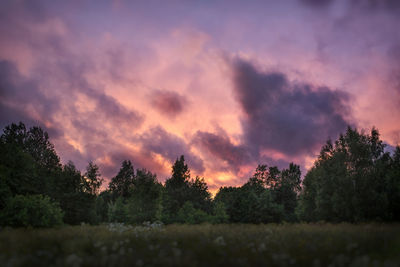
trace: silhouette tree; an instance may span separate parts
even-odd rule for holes
[[[280,172],[280,176],[273,189],[274,194],[276,203],[283,205],[284,209],[284,219],[287,221],[295,221],[296,219],[295,211],[297,204],[297,196],[300,191],[301,187],[301,175],[300,166],[296,165],[297,164],[290,163],[288,169],[285,169]]]
[[[258,165],[253,175],[241,187],[221,187],[212,201],[205,179],[197,176],[193,180],[183,155],[176,159],[172,167],[171,177],[167,179],[164,186],[157,181],[156,175],[145,169],[137,170],[135,174],[132,164],[129,160],[123,161],[117,175],[111,179],[108,190],[99,193],[103,180],[96,164],[90,161],[83,176],[71,161],[62,165],[48,134],[39,127],[26,128],[24,123],[6,125],[0,137],[0,225],[19,225],[48,226],[60,224],[62,215],[65,223],[76,224],[82,222],[97,223],[101,221],[114,221],[136,223],[161,219],[166,223],[199,223],[207,221],[214,223],[236,222],[243,223],[263,223],[300,220],[311,221],[321,220],[337,222],[344,221],[352,222],[382,220],[400,221],[400,146],[396,147],[392,155],[385,151],[385,145],[380,138],[379,132],[374,128],[367,134],[351,127],[334,142],[328,140],[321,150],[317,160],[305,176],[301,187],[301,174],[299,166],[291,163],[287,169],[279,170],[276,166]]]
[[[34,194],[49,194],[52,189],[54,180],[57,174],[61,169],[61,165],[60,160],[49,140],[48,134],[39,127],[33,127],[28,130],[21,121],[18,125],[14,123],[5,127],[1,136],[0,147],[1,151],[0,156],[0,164],[4,167],[2,168],[3,176],[3,181],[10,189],[12,195],[33,193]]]
[[[99,171],[99,167],[91,161],[90,161],[86,169],[86,173],[84,174],[85,180],[85,188],[86,192],[88,192],[93,195],[95,195],[100,192],[99,191],[100,187],[104,180],[101,177],[101,175]]]
[[[78,224],[82,222],[87,222],[92,223],[96,222],[95,207],[95,200],[96,196],[87,191],[87,184],[85,179],[80,172],[75,166],[71,160],[65,165],[63,167],[57,178],[54,189],[52,193],[54,199],[58,201],[65,214],[64,217],[64,222],[70,224]]]
[[[198,176],[196,176],[196,178],[190,181],[189,184],[189,196],[194,208],[202,210],[206,212],[210,213],[212,208],[211,195],[209,191],[208,192],[208,187],[205,181],[205,179]]]
[[[133,181],[133,186],[131,190],[131,196],[128,201],[128,215],[130,222],[135,223],[141,223],[145,221],[154,221],[160,219],[161,205],[161,198],[162,186],[157,180],[156,175],[145,169],[137,170],[137,171]]]
[[[129,198],[131,194],[131,187],[133,186],[134,176],[134,171],[132,163],[128,160],[124,160],[120,169],[117,175],[111,179],[111,181],[109,184],[109,189],[112,193],[114,199],[121,197],[125,199]]]
[[[344,221],[353,221],[388,220],[393,216],[391,204],[393,200],[390,196],[395,196],[400,190],[395,184],[398,179],[392,177],[390,172],[396,168],[394,162],[389,153],[384,152],[385,146],[379,137],[379,132],[374,128],[367,134],[348,127],[345,135],[341,134],[334,145],[330,140],[322,148],[319,156],[313,167],[307,174],[304,179],[299,210],[299,214],[302,219],[309,220]]]
[[[167,223],[179,221],[178,213],[186,202],[190,202],[190,204],[186,204],[185,211],[191,210],[191,207],[196,210],[196,214],[202,214],[202,212],[211,212],[211,196],[208,190],[208,188],[203,178],[197,177],[191,181],[190,171],[182,154],[179,159],[177,159],[172,167],[172,174],[171,178],[167,179],[165,183],[165,188],[163,193],[162,204],[163,209],[162,216],[163,221],[167,222]]]
[[[291,163],[288,168],[281,171],[276,167],[267,167],[267,165],[258,165],[252,177],[241,187],[221,187],[217,193],[213,203],[223,203],[226,208],[227,214],[231,222],[250,223],[261,223],[278,222],[284,219],[288,221],[296,221],[295,209],[297,204],[297,195],[300,190],[301,174],[299,166]]]
[[[163,195],[163,199],[162,203],[163,207],[163,212],[162,217],[165,222],[172,222],[177,220],[177,213],[184,203],[190,199],[190,193],[189,191],[190,187],[189,183],[190,175],[190,171],[185,161],[183,154],[179,159],[177,159],[172,167],[172,174],[171,178],[167,179],[165,183],[165,190]]]
[[[386,178],[387,189],[388,203],[388,215],[390,220],[396,221],[400,221],[400,146],[397,146],[391,159],[391,163]]]

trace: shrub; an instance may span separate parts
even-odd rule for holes
[[[119,197],[114,203],[112,202],[108,204],[108,220],[109,222],[113,222],[126,223],[128,219],[127,216],[128,215],[127,206],[124,202],[122,197]]]
[[[16,196],[9,198],[4,209],[1,213],[1,224],[16,227],[24,227],[28,226],[39,227],[50,227],[62,224],[63,213],[58,203],[52,201],[48,196],[38,195],[16,195]]]
[[[213,209],[213,213],[212,222],[215,223],[228,223],[229,219],[229,215],[227,214],[225,206],[223,202],[219,201],[217,201]]]
[[[141,199],[134,196],[129,199],[127,204],[128,218],[128,222],[135,224],[140,224],[146,221],[154,222],[159,219],[157,216],[161,209],[161,203],[160,199]]]
[[[178,213],[178,222],[182,223],[191,224],[197,224],[207,222],[211,220],[211,217],[205,212],[199,209],[194,208],[193,204],[189,201],[186,201]]]

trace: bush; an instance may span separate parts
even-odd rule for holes
[[[141,199],[134,196],[129,199],[127,204],[128,218],[128,222],[134,224],[140,224],[146,221],[153,222],[160,219],[158,215],[161,209],[161,203],[160,199]]]
[[[219,201],[217,202],[216,202],[214,207],[213,209],[213,213],[212,222],[215,223],[228,223],[229,221],[229,215],[227,214],[225,206],[223,202]]]
[[[108,220],[109,222],[113,222],[126,223],[128,219],[128,213],[127,206],[124,202],[122,197],[119,197],[113,204],[112,202],[108,204]]]
[[[28,226],[39,227],[50,227],[62,224],[63,213],[58,203],[52,201],[48,196],[38,195],[16,195],[16,196],[9,198],[4,209],[1,213],[0,220],[2,225],[17,227],[24,227]]]
[[[178,222],[182,223],[191,224],[197,224],[211,221],[211,216],[210,216],[205,212],[199,209],[194,208],[193,204],[189,201],[186,201],[178,213]]]

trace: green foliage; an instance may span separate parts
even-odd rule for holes
[[[128,200],[128,214],[129,222],[134,223],[141,223],[147,221],[153,222],[159,219],[158,217],[161,209],[161,194],[162,186],[157,180],[156,175],[144,169],[140,170],[137,170],[136,176],[134,178],[133,182],[133,186],[131,190],[131,196]]]
[[[134,176],[134,171],[132,163],[128,160],[124,160],[120,169],[117,175],[111,179],[111,181],[109,184],[109,188],[110,192],[112,192],[114,200],[115,198],[121,197],[126,198],[130,197],[131,188],[133,185]]]
[[[1,168],[0,171],[0,211],[5,208],[6,205],[9,198],[12,197],[12,193],[8,185],[4,175],[1,172]]]
[[[95,207],[95,203],[96,195],[91,194],[91,192],[87,192],[87,184],[85,179],[80,172],[71,161],[64,165],[57,178],[52,192],[53,198],[57,200],[65,213],[64,222],[70,224],[80,224],[81,222],[94,223],[97,221]]]
[[[228,223],[229,221],[229,216],[226,211],[226,208],[223,202],[219,201],[220,202],[215,202],[213,209],[213,215],[211,219],[212,223],[219,224],[224,223]]]
[[[108,221],[111,222],[116,222],[123,223],[128,221],[128,207],[124,202],[123,198],[122,197],[118,197],[115,202],[112,202],[108,204]]]
[[[191,201],[195,208],[198,209],[202,210],[206,212],[211,212],[212,205],[210,192],[208,191],[208,187],[204,179],[197,176],[197,177],[189,182],[189,201]]]
[[[287,218],[293,218],[294,214],[285,212],[285,207],[274,199],[273,193],[269,190],[265,190],[259,197],[256,209],[257,213],[256,222],[265,223],[269,223],[273,222],[277,223],[282,221],[283,219],[288,220]],[[289,220],[294,222],[294,219]]]
[[[196,209],[193,204],[189,201],[186,201],[179,211],[177,217],[177,222],[189,224],[197,224],[207,222],[209,222],[211,219],[210,215],[209,215],[205,212],[199,209]]]
[[[165,190],[163,196],[163,220],[165,223],[169,223],[173,222],[176,218],[174,218],[178,212],[185,202],[189,200],[190,196],[189,187],[190,171],[187,165],[184,160],[184,156],[181,156],[180,159],[177,159],[172,167],[172,174],[171,178],[167,179],[165,183]]]
[[[223,203],[227,213],[231,222],[240,222],[241,220],[241,210],[239,209],[240,199],[239,200],[240,194],[240,188],[236,187],[221,187],[217,193],[214,199],[214,203]]]
[[[58,204],[59,203],[52,202],[49,197],[41,195],[17,195],[8,199],[7,204],[0,214],[0,220],[2,225],[21,227],[31,226],[36,227],[50,227],[62,224],[63,213]]]
[[[110,191],[106,190],[102,192],[97,196],[95,204],[96,216],[96,221],[99,222],[108,222],[108,207],[110,202],[111,204],[112,200],[112,196]]]
[[[159,266],[400,266],[399,244],[400,228],[398,224],[368,224],[364,225],[344,224],[293,224],[243,225],[239,224],[221,225],[181,225],[173,224],[162,227],[142,226],[131,227],[124,225],[113,224],[96,226],[85,225],[81,226],[67,226],[54,229],[1,229],[0,234],[0,266]]]
[[[299,197],[299,204],[296,209],[296,215],[300,221],[305,221],[309,222],[316,219],[316,204],[315,197],[317,193],[317,187],[316,189],[317,183],[316,181],[317,177],[317,171],[315,167],[312,167],[308,172],[303,180],[303,190]]]
[[[208,190],[208,188],[203,178],[196,177],[193,181],[190,178],[190,171],[186,163],[183,155],[178,159],[177,159],[172,167],[172,174],[171,178],[167,179],[165,183],[165,188],[162,197],[162,216],[161,218],[164,223],[172,223],[180,220],[178,213],[186,202],[190,201],[196,210],[199,210],[205,213],[211,212],[211,196]]]
[[[53,145],[49,142],[47,133],[36,127],[32,127],[28,131],[23,123],[12,124],[4,128],[3,133],[0,138],[0,173],[4,183],[9,189],[12,195],[21,194],[49,194],[52,184],[52,178],[54,178],[54,174],[60,167],[59,159],[54,149]]]
[[[101,184],[100,174],[96,165],[90,162],[84,178],[71,161],[62,166],[54,148],[53,144],[50,143],[48,134],[39,127],[32,127],[28,131],[23,123],[11,124],[5,128],[0,138],[0,182],[1,186],[0,209],[4,208],[11,197],[18,195],[43,194],[58,202],[65,214],[64,219],[66,223],[75,224],[82,222],[88,222],[92,223],[96,221],[95,200],[95,195]]]
[[[47,132],[43,131],[40,127],[32,127],[27,133],[26,140],[24,141],[24,145],[25,151],[31,155],[35,161],[41,168],[48,173],[54,172],[59,170],[61,166],[60,160],[54,148],[54,145],[49,141],[49,137]]]
[[[297,218],[295,212],[297,204],[297,195],[300,189],[300,181],[301,175],[299,166],[291,163],[288,168],[281,171],[276,167],[267,168],[267,165],[258,165],[254,174],[242,187],[222,187],[217,194],[214,201],[223,203],[226,208],[227,213],[231,222],[250,223],[262,223],[279,222],[283,220],[295,222]]]
[[[166,224],[178,222],[194,224],[204,222],[223,223],[227,222],[242,223],[258,223],[308,221],[354,222],[367,221],[400,221],[400,147],[397,147],[392,156],[384,151],[385,146],[379,137],[378,131],[373,128],[369,135],[350,128],[333,143],[329,140],[322,148],[319,156],[314,165],[306,174],[301,188],[301,174],[299,166],[291,163],[287,169],[280,170],[276,166],[258,165],[252,177],[241,187],[221,187],[213,201],[204,178],[199,177],[191,178],[190,170],[182,154],[173,164],[171,177],[167,179],[164,186],[157,181],[156,175],[144,169],[135,171],[130,160],[123,161],[118,174],[112,178],[107,191],[99,192],[103,180],[96,164],[89,162],[84,174],[79,171],[71,161],[62,165],[48,134],[39,127],[26,128],[23,123],[6,126],[0,138],[0,213],[10,212],[10,205],[23,205],[22,198],[40,194],[59,203],[64,215],[64,222],[69,224],[96,223],[108,221],[138,224],[148,221],[162,220]],[[27,209],[21,209],[22,213],[17,214],[20,221],[29,221]],[[2,220],[7,221],[3,215]]]
[[[99,171],[99,167],[95,164],[93,162],[89,162],[89,163],[86,169],[86,173],[84,175],[85,179],[84,188],[85,186],[85,191],[93,195],[96,195],[99,191],[100,187],[104,180],[101,177],[101,175]]]
[[[297,196],[300,191],[301,187],[300,188],[301,180],[301,175],[300,166],[290,163],[288,169],[284,169],[280,174],[280,177],[275,186],[273,192],[275,196],[275,200],[277,204],[282,205],[284,209],[284,220],[287,221],[293,222],[297,219],[295,214],[295,210],[297,205]]]
[[[303,182],[303,188],[300,198],[300,205],[297,211],[302,220],[311,221],[321,220],[338,222],[343,221],[357,222],[362,221],[385,220],[393,220],[398,215],[398,203],[400,191],[398,169],[395,158],[396,152],[392,159],[389,154],[384,152],[385,145],[379,138],[379,133],[374,127],[369,135],[349,127],[344,135],[340,135],[339,139],[334,144],[330,141],[322,148],[318,159],[311,170],[306,175]]]
[[[387,186],[388,210],[388,216],[391,220],[396,221],[400,221],[400,146],[397,146],[394,153],[392,159],[391,157],[391,162],[389,170],[387,170],[386,180],[385,183]]]

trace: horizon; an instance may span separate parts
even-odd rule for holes
[[[400,1],[299,0],[282,3],[258,1],[246,3],[240,1],[190,2],[172,1],[167,4],[159,0],[145,3],[122,1],[102,2],[4,1],[0,10],[0,127],[22,120],[28,127],[38,125],[47,131],[63,164],[71,160],[83,171],[89,161],[96,163],[107,182],[117,173],[123,160],[131,160],[135,169],[144,168],[156,173],[160,183],[170,176],[172,163],[183,154],[193,176],[203,176],[213,194],[220,186],[237,186],[243,184],[253,173],[259,163],[286,169],[290,162],[301,165],[303,174],[311,167],[327,138],[334,140],[350,126],[368,131],[375,125],[390,150],[400,143],[400,33],[397,28],[400,18]]]

